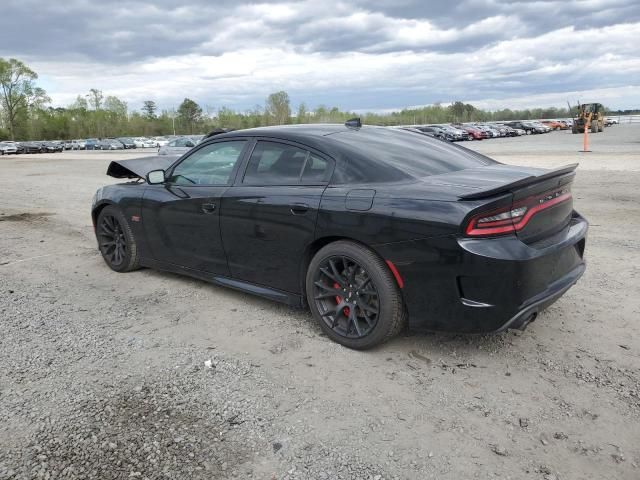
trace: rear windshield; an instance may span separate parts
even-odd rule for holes
[[[421,134],[397,129],[385,128],[363,128],[359,130],[346,131],[333,134],[328,137],[345,145],[352,152],[349,158],[345,181],[366,181],[375,182],[394,181],[409,178],[418,178],[498,163],[493,160],[468,149]]]

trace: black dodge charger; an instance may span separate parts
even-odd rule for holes
[[[345,125],[305,125],[260,128],[226,133],[209,138],[178,159],[152,158],[111,162],[107,174],[133,181],[102,187],[93,198],[92,214],[99,248],[108,266],[121,273],[144,266],[183,274],[297,306],[307,305],[327,336],[348,347],[365,350],[390,338],[407,324],[413,330],[439,330],[474,333],[496,332],[509,328],[523,329],[537,314],[567,291],[583,274],[587,221],[573,209],[571,186],[576,165],[550,170],[505,165],[472,151],[416,132],[349,123]]]

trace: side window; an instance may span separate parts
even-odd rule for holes
[[[273,142],[259,141],[253,151],[243,179],[243,184],[264,185],[296,185],[302,183],[324,182],[330,170],[330,165],[328,161],[311,153],[307,150],[295,146]]]
[[[170,142],[169,141],[168,146],[173,147],[177,146],[176,145],[176,140],[174,140]]]
[[[246,142],[245,140],[236,140],[211,144],[197,150],[187,157],[179,164],[174,169],[168,182],[178,185],[227,185],[230,181],[230,177],[234,167],[239,159]]]
[[[332,164],[327,160],[318,156],[311,154],[308,158],[301,177],[302,183],[317,183],[324,182],[329,180],[328,176],[330,175]]]

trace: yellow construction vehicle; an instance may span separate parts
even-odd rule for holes
[[[604,108],[602,104],[598,103],[591,103],[587,104],[578,105],[578,113],[573,122],[572,133],[576,134],[584,132],[586,126],[588,130],[589,128],[591,133],[595,133],[604,131],[605,121]]]

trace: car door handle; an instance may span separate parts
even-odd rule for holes
[[[297,203],[292,205],[290,210],[293,215],[304,215],[309,209],[309,205],[308,205],[304,203]]]
[[[203,203],[201,206],[202,211],[207,214],[212,213],[216,210],[216,204],[214,203]]]

